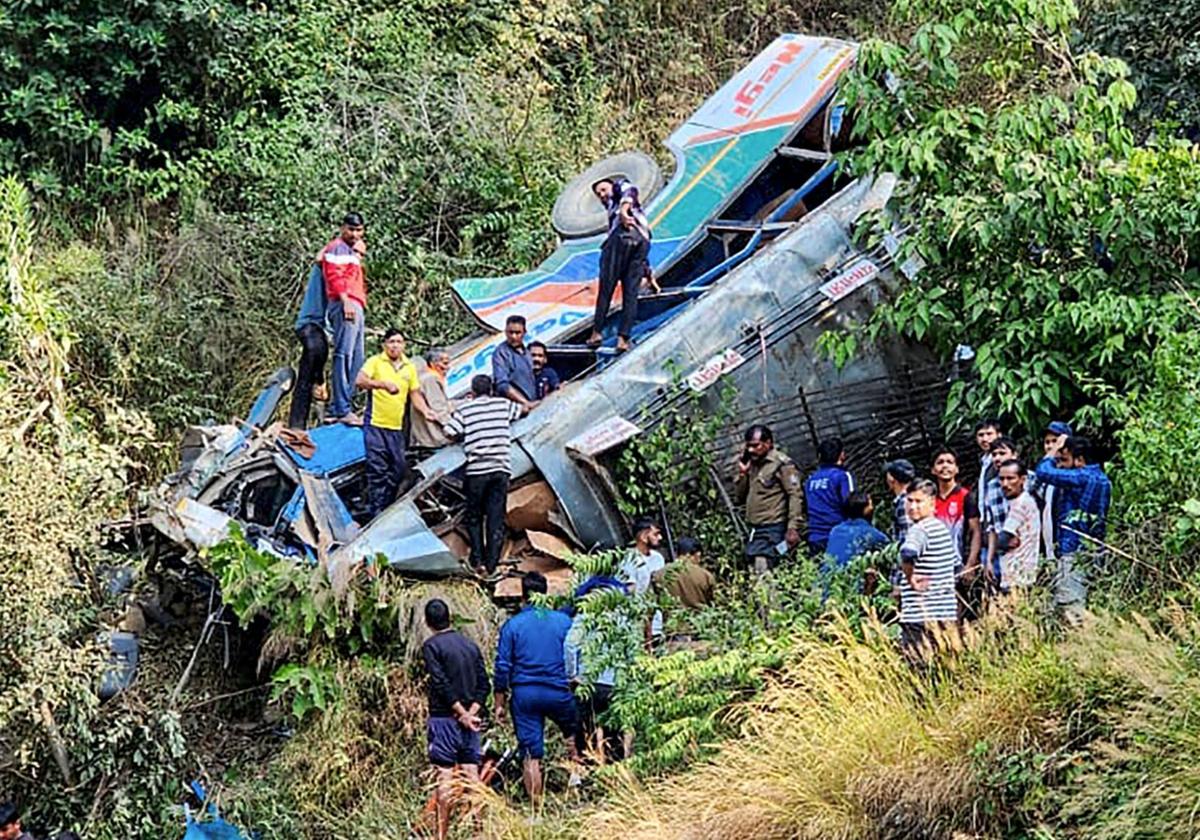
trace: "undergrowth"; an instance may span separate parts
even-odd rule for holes
[[[1195,702],[1196,663],[1180,653],[1180,643],[1194,637],[1200,625],[1191,618],[1163,631],[1146,622],[1098,614],[1087,628],[1059,641],[1027,613],[1004,619],[992,618],[968,635],[963,650],[942,663],[928,679],[906,665],[879,627],[870,625],[862,638],[844,628],[827,639],[809,641],[739,716],[740,725],[711,760],[681,774],[642,783],[627,775],[606,791],[606,800],[587,818],[585,836],[644,838],[830,838],[951,837],[956,831],[985,836],[1028,836],[1053,819],[1060,829],[1087,837],[1084,823],[1099,818],[1109,837],[1123,836],[1119,826],[1161,826],[1155,836],[1185,836],[1194,828],[1195,772],[1167,773],[1200,759],[1200,748],[1177,716]],[[1054,815],[1079,815],[1076,826]],[[1156,749],[1169,744],[1176,752],[1168,757]],[[1137,772],[1155,769],[1130,786]],[[1098,763],[1081,772],[1086,758]]]

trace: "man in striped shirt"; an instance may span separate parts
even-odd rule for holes
[[[914,662],[927,660],[939,643],[939,636],[957,624],[958,612],[955,588],[955,567],[958,556],[950,531],[944,523],[934,515],[937,487],[932,481],[923,478],[913,483],[907,494],[907,513],[912,523],[900,550],[901,564],[904,576],[901,582],[901,642],[905,655]]]
[[[493,385],[491,377],[477,374],[472,380],[472,399],[451,413],[449,421],[442,427],[448,438],[461,440],[466,456],[466,472],[464,486],[466,498],[466,521],[470,542],[470,562],[475,571],[491,575],[496,570],[505,534],[506,501],[511,470],[511,423],[521,417],[521,406],[505,398],[492,396]]]

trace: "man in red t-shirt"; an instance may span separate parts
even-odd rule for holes
[[[328,408],[327,422],[343,422],[360,426],[361,420],[352,412],[351,403],[355,380],[364,362],[364,338],[366,294],[362,257],[366,252],[364,222],[361,214],[350,212],[344,217],[340,234],[323,248],[318,258],[324,278],[327,304],[326,316],[333,332],[333,355],[331,375],[331,398]]]
[[[959,466],[956,454],[948,448],[944,447],[935,453],[931,471],[936,481],[938,490],[935,502],[935,516],[949,528],[959,554],[958,575],[961,581],[960,596],[964,589],[970,590],[978,574],[982,537],[978,505],[969,489],[958,483]],[[968,610],[973,611],[975,598],[967,597]]]

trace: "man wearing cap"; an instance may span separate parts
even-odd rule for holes
[[[1087,438],[1077,435],[1056,440],[1056,451],[1037,464],[1036,475],[1040,482],[1054,486],[1057,490],[1053,514],[1057,551],[1056,574],[1054,587],[1056,603],[1070,621],[1077,622],[1086,601],[1088,585],[1077,556],[1089,545],[1103,540],[1106,532],[1107,513],[1111,500],[1111,483],[1096,460],[1091,442]]]
[[[903,543],[910,523],[906,510],[906,498],[908,489],[916,477],[916,471],[914,465],[906,459],[897,459],[887,463],[884,468],[886,485],[893,496],[893,513],[892,538],[897,543]]]
[[[1056,556],[1054,525],[1054,508],[1056,496],[1056,487],[1040,481],[1034,473],[1029,474],[1029,490],[1039,505],[1041,513],[1041,536],[1042,550],[1047,560],[1054,560]],[[1071,425],[1063,421],[1052,421],[1043,433],[1043,449],[1044,457],[1052,457],[1057,451],[1060,442],[1073,434]]]
[[[2,802],[0,806],[0,840],[33,840],[32,835],[23,830],[19,808],[13,802]]]
[[[364,361],[364,322],[366,301],[365,278],[362,262],[366,249],[363,217],[352,211],[344,217],[339,236],[330,241],[321,251],[318,260],[324,278],[327,318],[333,332],[333,360],[331,374],[332,393],[326,422],[342,422],[354,425],[361,424],[361,419],[352,412],[351,403],[354,384]]]

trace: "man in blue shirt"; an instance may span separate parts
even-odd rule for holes
[[[1087,583],[1082,571],[1078,566],[1076,556],[1089,540],[1104,540],[1107,514],[1111,499],[1111,482],[1098,464],[1092,463],[1094,455],[1090,440],[1081,436],[1060,436],[1055,453],[1044,458],[1036,467],[1038,482],[1055,487],[1053,522],[1058,555],[1055,588],[1055,600],[1069,620],[1076,620],[1086,601]]]
[[[526,331],[526,319],[518,314],[506,318],[505,342],[496,347],[492,357],[493,379],[496,396],[507,398],[519,404],[527,412],[537,405],[537,388],[530,355],[524,343]]]
[[[845,511],[848,518],[832,528],[829,534],[826,553],[832,562],[832,569],[842,569],[849,565],[853,559],[863,554],[881,550],[889,545],[890,541],[886,534],[874,527],[870,521],[874,508],[870,497],[864,490],[851,493],[845,506]]]
[[[530,572],[522,579],[522,608],[501,627],[494,670],[495,718],[498,723],[504,720],[508,695],[511,690],[513,723],[523,761],[523,781],[535,809],[539,807],[543,788],[541,761],[544,755],[544,725],[547,717],[557,724],[565,738],[569,757],[573,762],[578,758],[574,740],[578,727],[577,709],[569,687],[564,658],[564,644],[573,621],[563,612],[534,606],[529,603],[532,594],[547,592],[546,578],[537,572]]]
[[[559,388],[561,383],[558,375],[554,368],[548,364],[548,349],[544,343],[539,341],[533,341],[527,346],[535,379],[536,398],[539,402]]]
[[[328,355],[328,339],[326,333],[326,302],[324,278],[319,264],[314,264],[311,268],[300,311],[295,324],[295,331],[302,348],[302,352],[292,393],[288,419],[288,428],[302,430],[306,428],[314,392],[319,400],[326,399],[324,369]]]
[[[819,468],[805,482],[805,498],[807,514],[807,540],[810,553],[815,556],[825,552],[831,529],[846,519],[845,506],[850,494],[855,490],[852,475],[844,468],[845,456],[842,439],[834,437],[820,442],[818,446]]]

